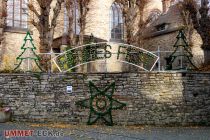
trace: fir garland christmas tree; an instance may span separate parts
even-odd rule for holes
[[[166,70],[188,70],[197,69],[195,65],[193,64],[192,59],[193,55],[190,51],[189,45],[187,41],[186,37],[183,31],[184,30],[180,30],[176,38],[177,38],[177,40],[174,45],[175,50],[174,51],[170,56],[166,58]],[[175,60],[177,64],[178,63],[179,66],[175,68],[173,68],[173,64],[175,63]],[[177,60],[179,61],[176,61]]]
[[[15,69],[13,70],[17,70],[23,63],[23,62],[27,64],[27,72],[31,72],[33,62],[35,62],[35,65],[42,71],[41,67],[39,65],[40,58],[35,52],[36,48],[33,43],[33,38],[31,36],[29,31],[28,31],[24,39],[24,42],[21,48],[21,50],[23,50],[21,54],[15,59],[18,61],[19,61],[19,63]]]

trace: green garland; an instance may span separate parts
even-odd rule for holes
[[[42,69],[39,65],[40,57],[36,54],[34,50],[36,50],[36,48],[34,44],[33,43],[33,38],[31,36],[29,31],[28,31],[24,39],[24,42],[22,46],[21,45],[21,50],[23,50],[21,54],[15,59],[18,61],[19,61],[19,63],[14,70],[15,71],[18,69],[24,60],[33,60],[39,69],[42,71]],[[28,53],[25,51],[29,51],[33,53],[31,54],[35,57],[27,56],[23,56],[26,54],[24,53]],[[26,42],[29,41],[30,41],[31,46],[26,46]]]
[[[114,82],[108,86],[103,90],[101,90],[95,86],[92,82],[89,82],[90,94],[91,92],[90,98],[86,99],[76,102],[76,105],[79,105],[86,108],[90,109],[89,118],[87,124],[90,125],[91,125],[97,122],[97,120],[102,119],[105,123],[107,125],[111,126],[113,125],[112,114],[112,110],[121,109],[127,105],[118,101],[113,98],[113,95],[115,87],[115,82]]]
[[[186,38],[183,30],[180,30],[176,38],[177,38],[177,39],[174,45],[175,49],[174,51],[169,57],[165,58],[166,60],[166,70],[193,70],[198,68],[193,64],[193,63],[191,59],[192,59],[193,55],[190,51],[189,49],[189,45]],[[183,57],[187,59],[189,65],[190,63],[191,67],[185,66],[186,67],[177,68],[173,68],[173,65],[174,61],[179,57]],[[177,54],[178,49],[181,48],[182,46],[183,52],[182,54]]]

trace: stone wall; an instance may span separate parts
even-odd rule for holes
[[[152,72],[150,73],[144,72],[138,73],[102,73],[82,74],[78,73],[64,74],[44,74],[39,78],[31,74],[0,74],[0,98],[5,104],[4,106],[12,107],[13,115],[12,120],[17,121],[42,122],[51,122],[84,123],[88,121],[89,110],[75,105],[75,102],[90,96],[88,85],[88,81],[95,82],[96,86],[102,88],[112,82],[116,81],[116,89],[114,95],[115,98],[122,102],[126,103],[128,105],[122,110],[115,110],[112,112],[114,124],[123,125],[175,125],[210,125],[210,73],[178,73],[174,72],[170,73],[164,73]],[[66,85],[73,85],[73,93],[66,93]]]

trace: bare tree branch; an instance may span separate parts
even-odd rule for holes
[[[55,8],[53,10],[54,13],[53,16],[51,23],[51,28],[55,28],[56,26],[56,22],[61,9],[61,6],[64,1],[65,0],[57,0],[57,2]]]
[[[38,19],[40,16],[40,15],[31,2],[30,4],[29,2],[28,6],[29,10],[33,12],[37,17]]]
[[[76,34],[75,36],[73,28],[74,20],[74,12],[76,12],[76,3],[75,5],[74,0],[65,0],[65,4],[68,18],[68,30],[69,38],[70,46],[71,46],[75,45],[76,41]]]
[[[143,14],[144,6],[150,1],[146,0],[115,0],[115,2],[119,3],[121,5],[123,14],[125,21],[127,43],[129,44],[133,44],[137,43],[139,39],[139,35],[138,35],[135,34],[135,30],[136,30],[134,25],[137,21],[138,23],[138,29],[137,34],[139,34],[140,28],[142,28],[143,18]]]
[[[206,49],[210,49],[210,35],[209,37],[210,31],[210,18],[208,14],[209,12],[209,8],[208,4],[209,4],[208,0],[203,0],[201,4],[201,7],[199,8],[195,0],[184,0],[182,4],[183,6],[183,10],[188,11],[192,20],[194,27],[198,32],[200,35],[203,41],[203,43],[202,48]],[[201,16],[198,16],[199,15]]]
[[[36,22],[34,19],[31,22],[37,29],[39,32],[40,43],[40,48],[39,48],[41,53],[48,53],[51,49],[53,41],[54,34],[54,30],[56,26],[57,23],[56,22],[57,19],[61,9],[61,5],[64,0],[57,0],[57,2],[55,7],[53,10],[53,17],[50,23],[49,19],[50,17],[50,12],[52,0],[36,0],[38,4],[40,9],[39,14],[38,12],[32,4],[30,1],[29,6],[29,10],[33,12],[38,18]],[[41,66],[42,66],[44,70],[48,71],[50,69],[50,65],[51,64],[47,63],[50,59],[50,57],[45,55],[42,56]]]
[[[84,40],[84,36],[86,24],[86,17],[89,10],[89,2],[90,4],[91,0],[77,0],[79,15],[79,25],[80,27],[79,40],[78,44],[81,45],[83,44]]]
[[[38,22],[35,22],[35,20],[31,20],[30,23],[34,26],[35,26],[38,31],[40,32],[40,26]]]

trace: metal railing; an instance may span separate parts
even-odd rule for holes
[[[52,50],[48,53],[37,53],[37,54],[41,59],[42,57],[40,56],[45,55],[49,55],[50,56],[50,60],[49,61],[45,61],[45,64],[46,62],[49,67],[50,65],[50,69],[51,70],[47,71],[53,73],[55,71],[53,69],[54,65],[53,58],[57,55],[62,54],[60,53],[54,53]]]

